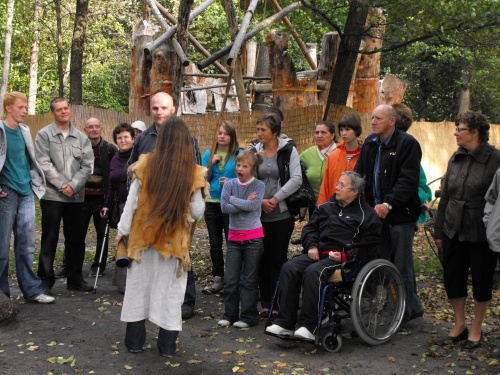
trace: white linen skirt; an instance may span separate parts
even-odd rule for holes
[[[146,319],[166,330],[182,331],[182,318],[181,309],[184,299],[187,281],[187,271],[183,270],[180,277],[176,278],[179,262],[177,258],[171,257],[167,259],[152,247],[150,247],[141,254],[141,263],[133,260],[127,272],[126,288],[120,321],[129,322],[134,322]]]

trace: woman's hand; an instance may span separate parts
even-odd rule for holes
[[[103,218],[107,218],[107,213],[109,209],[106,207],[104,207],[100,212],[100,217]]]
[[[225,183],[226,181],[227,183],[228,179],[227,177],[221,177],[219,180],[219,184],[222,188]]]
[[[248,200],[252,200],[256,198],[257,197],[257,193],[255,192],[251,192],[253,193],[250,193],[247,199]]]
[[[265,213],[269,214],[276,208],[277,204],[277,201],[274,197],[270,199],[263,199],[262,204],[262,209]],[[276,203],[273,202],[275,201]]]
[[[213,155],[212,160],[212,165],[215,164],[219,163],[222,159],[222,155],[218,154],[214,154],[216,155]]]
[[[341,262],[342,258],[341,253],[338,251],[330,251],[329,254],[329,258],[332,260],[337,262]]]
[[[308,250],[308,255],[310,259],[315,261],[319,261],[319,252],[318,248],[314,247],[313,247]]]
[[[124,236],[117,235],[115,238],[115,244],[116,248],[118,248],[118,244],[119,244],[123,237]]]

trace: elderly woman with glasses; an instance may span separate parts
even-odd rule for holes
[[[500,151],[488,143],[490,126],[485,115],[470,111],[459,115],[456,121],[457,127],[455,133],[458,148],[449,161],[442,190],[442,195],[438,209],[435,238],[437,247],[443,249],[443,263],[445,288],[454,311],[455,318],[454,327],[448,336],[443,340],[443,344],[455,343],[466,340],[465,349],[474,349],[480,346],[483,339],[481,327],[492,295],[493,275],[496,263],[495,255],[488,245],[485,226],[482,219],[486,202],[485,195],[500,164]],[[467,283],[469,271],[471,271],[474,303],[474,318],[469,332],[465,319],[465,307],[467,295]]]

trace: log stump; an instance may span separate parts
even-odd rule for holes
[[[268,46],[270,63],[270,74],[273,87],[273,105],[283,111],[290,110],[302,107],[312,106],[318,104],[317,78],[307,79],[298,79],[291,56],[287,53],[288,45],[288,35],[276,29],[265,35],[265,39]]]

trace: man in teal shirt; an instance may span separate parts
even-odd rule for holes
[[[4,103],[6,118],[0,124],[0,223],[0,285],[0,289],[10,298],[10,291],[8,281],[8,268],[11,236],[14,232],[14,250],[18,283],[25,299],[40,303],[52,303],[54,298],[42,293],[41,281],[32,269],[33,257],[35,246],[35,214],[34,193],[40,198],[45,192],[45,180],[44,175],[35,157],[33,144],[29,128],[20,122],[26,117],[27,97],[19,91],[5,94]]]

